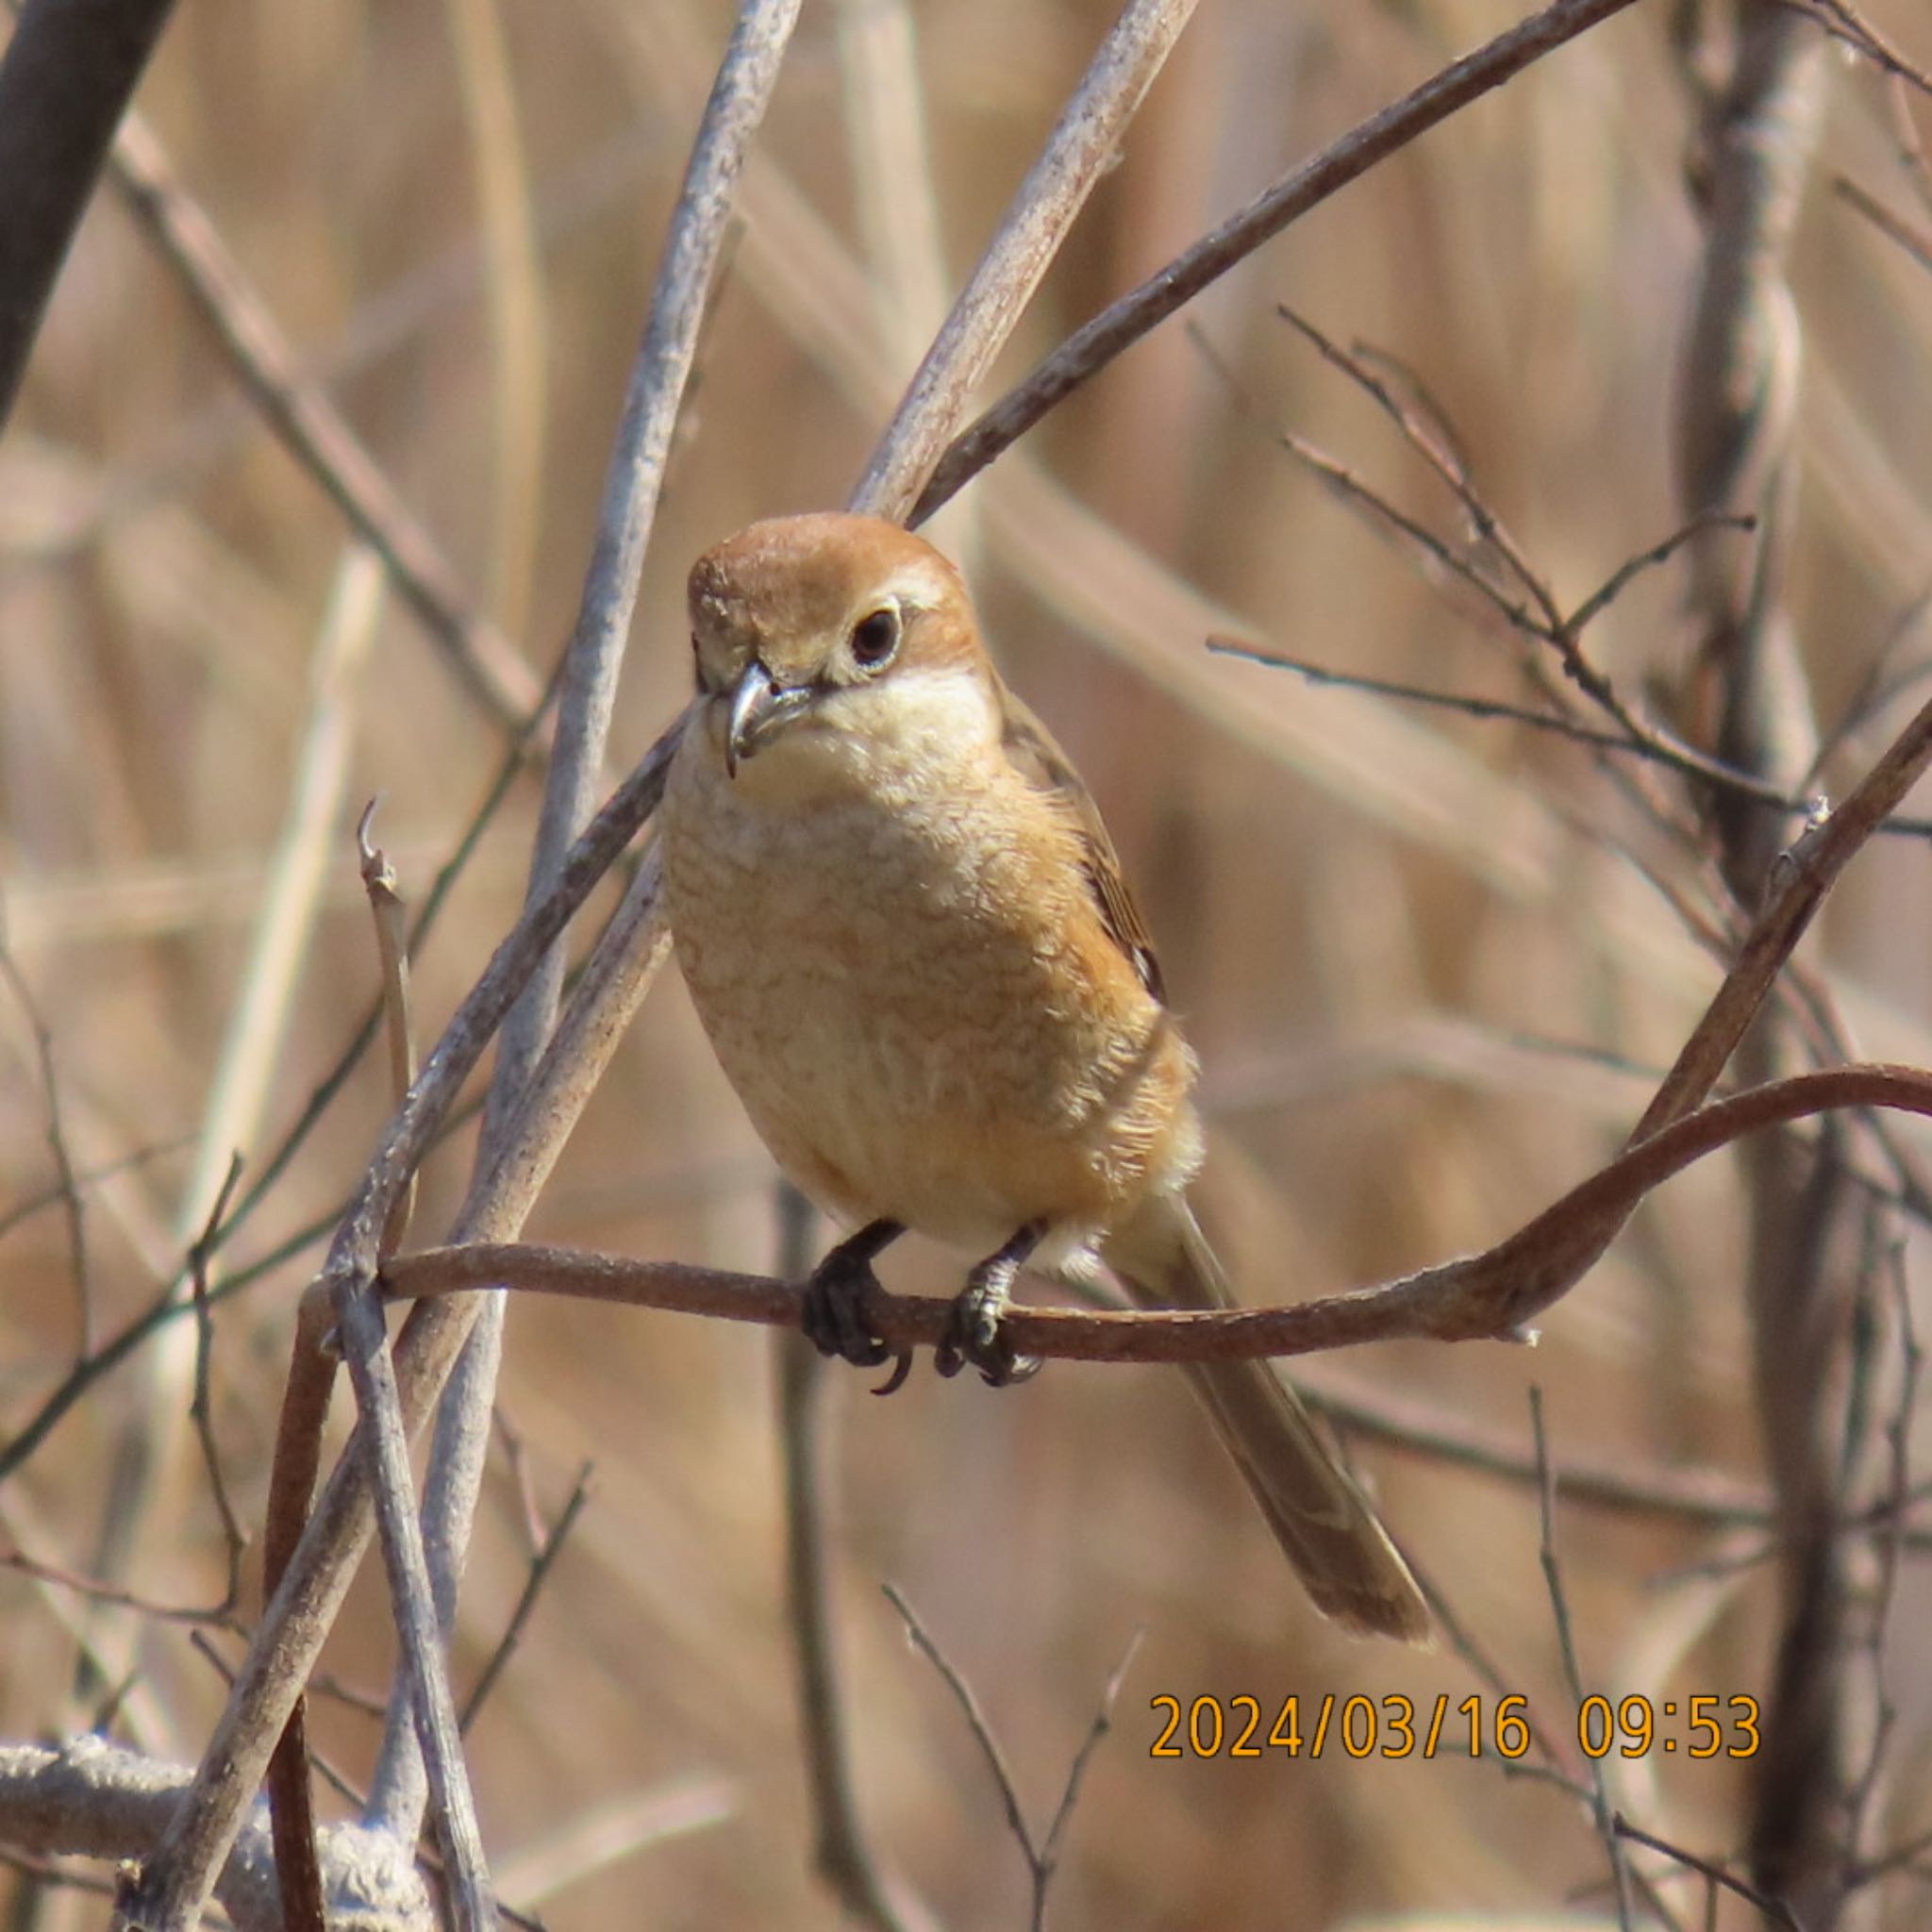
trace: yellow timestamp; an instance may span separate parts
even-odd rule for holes
[[[1340,1694],[1330,1691],[1314,1697],[1291,1693],[1277,1702],[1248,1695],[1154,1696],[1149,1708],[1164,1720],[1149,1750],[1155,1759],[1208,1758],[1258,1759],[1270,1755],[1318,1759],[1332,1754],[1357,1759],[1495,1756],[1509,1761],[1525,1757],[1537,1744],[1528,1701],[1523,1694],[1469,1695],[1456,1702],[1445,1692],[1421,1705],[1405,1695]],[[1760,1746],[1758,1704],[1749,1695],[1699,1694],[1683,1701],[1587,1696],[1577,1707],[1575,1734],[1578,1746],[1591,1758],[1644,1757],[1654,1750],[1698,1759],[1753,1757]]]
[[[1577,1738],[1580,1748],[1592,1760],[1607,1757],[1613,1751],[1624,1758],[1641,1758],[1655,1751],[1701,1760],[1718,1757],[1749,1758],[1760,1749],[1759,1707],[1757,1698],[1746,1694],[1721,1695],[1713,1693],[1659,1701],[1632,1693],[1613,1702],[1600,1693],[1584,1698],[1578,1707]]]

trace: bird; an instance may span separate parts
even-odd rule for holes
[[[895,524],[855,513],[817,512],[758,521],[706,551],[691,567],[687,589],[696,688],[667,775],[659,824],[666,907],[680,974],[722,1068],[779,1169],[845,1232],[807,1283],[804,1329],[824,1353],[866,1365],[891,1354],[862,1320],[877,1255],[908,1229],[977,1257],[951,1308],[935,1361],[945,1374],[972,1365],[991,1384],[1022,1379],[1038,1365],[1008,1345],[1000,1323],[1021,1267],[1074,1277],[1103,1262],[1142,1307],[1224,1309],[1235,1296],[1187,1201],[1205,1146],[1192,1091],[1197,1065],[1169,1005],[1156,952],[1098,810],[1065,752],[995,669],[961,574],[938,549]],[[1421,1591],[1373,1507],[1275,1367],[1257,1358],[1188,1365],[1209,1417],[1315,1607],[1347,1631],[1427,1643],[1431,1621]]]

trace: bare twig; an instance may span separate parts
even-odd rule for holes
[[[1701,1857],[1636,1825],[1619,1811],[1611,1822],[1617,1837],[1652,1849],[1750,1903],[1776,1925],[1786,1928],[1786,1932],[1806,1932],[1806,1928],[1790,1905],[1781,1898],[1766,1893],[1727,1871],[1723,1865]]]
[[[210,1376],[214,1329],[208,1307],[208,1244],[242,1171],[242,1158],[239,1152],[232,1157],[228,1174],[210,1208],[207,1229],[191,1251],[190,1265],[196,1340],[191,1419],[195,1429],[224,1535],[227,1564],[227,1580],[223,1606],[231,1612],[240,1601],[241,1568],[247,1542],[228,1495],[213,1430]]]
[[[1932,74],[1917,66],[1900,52],[1847,0],[1775,0],[1778,4],[1803,15],[1888,75],[1932,98]]]
[[[519,1644],[538,1599],[589,1497],[592,1465],[586,1461],[581,1467],[561,1512],[536,1552],[512,1613],[498,1642],[465,1702],[460,1716],[460,1729],[467,1732]]]
[[[1532,1383],[1528,1392],[1533,1441],[1539,1478],[1540,1559],[1548,1591],[1565,1682],[1573,1709],[1581,1709],[1587,1695],[1556,1542],[1556,1484],[1549,1456],[1541,1387]],[[1631,1932],[1630,1877],[1619,1845],[1601,1758],[1590,1757],[1588,1770],[1592,1814],[1608,1858],[1610,1881],[1621,1932]]]
[[[1091,1755],[1110,1729],[1113,1708],[1141,1640],[1138,1632],[1105,1685],[1093,1721],[1073,1761],[1045,1839],[1038,1840],[1026,1823],[1010,1767],[973,1689],[930,1635],[901,1591],[888,1581],[882,1591],[905,1623],[910,1641],[932,1663],[960,1708],[972,1735],[989,1767],[1001,1800],[1009,1830],[1027,1866],[1031,1891],[1030,1932],[1044,1932],[1048,1897],[1065,1836]]]
[[[1503,700],[1425,688],[1337,669],[1232,637],[1211,636],[1206,641],[1209,652],[1295,673],[1312,684],[1360,691],[1449,710],[1478,720],[1515,723],[1595,750],[1635,757],[1803,820],[1817,813],[1818,796],[1792,795],[1765,780],[1731,769],[1660,732],[1652,740],[1632,740],[1627,734],[1582,724],[1572,718]],[[1932,836],[1932,820],[1898,814],[1879,827],[1880,835],[1923,840]]]
[[[193,1135],[185,1134],[139,1147],[116,1158],[74,1174],[73,1191],[82,1195],[108,1180],[136,1171],[178,1153],[193,1144]],[[67,1206],[70,1190],[58,1183],[22,1197],[0,1214],[0,1240],[24,1223],[51,1208]]]
[[[1861,215],[1874,227],[1901,248],[1922,267],[1932,270],[1932,235],[1896,214],[1855,181],[1839,175],[1832,183],[1834,192]]]
[[[202,1607],[169,1604],[36,1557],[18,1547],[0,1549],[0,1566],[15,1573],[66,1590],[92,1600],[136,1611],[142,1616],[165,1622],[227,1627],[234,1627],[233,1606],[223,1604]]]
[[[69,1250],[76,1307],[76,1357],[84,1359],[93,1348],[93,1314],[86,1233],[85,1210],[63,1124],[53,1039],[8,942],[4,919],[0,917],[0,977],[4,977],[31,1031],[45,1106],[47,1144],[55,1165],[56,1183],[50,1196],[62,1204],[67,1220]],[[9,1215],[0,1226],[11,1225],[17,1217]]]
[[[256,1178],[218,1232],[218,1242],[225,1244],[264,1201],[303,1147],[311,1132],[375,1040],[387,1009],[378,995],[334,1064],[313,1091],[294,1122],[260,1166]],[[456,884],[459,881],[525,765],[528,737],[549,708],[555,681],[541,707],[513,737],[448,858],[440,866],[409,931],[406,951],[412,958],[421,951]]]
[[[1064,1835],[1076,1807],[1086,1773],[1095,1752],[1111,1728],[1112,1716],[1127,1674],[1140,1647],[1143,1633],[1138,1629],[1129,1640],[1118,1664],[1104,1685],[1089,1730],[1074,1758],[1040,1856],[1048,1878],[1058,1864]]]
[[[1348,1435],[1360,1435],[1388,1447],[1519,1485],[1536,1487],[1541,1479],[1535,1459],[1495,1432],[1480,1430],[1450,1413],[1391,1393],[1311,1385],[1304,1379],[1297,1384],[1304,1400]],[[1568,1458],[1553,1474],[1557,1500],[1565,1506],[1676,1520],[1705,1527],[1768,1523],[1771,1502],[1763,1490],[1738,1481],[1713,1470],[1607,1460],[1586,1466]]]
[[[1897,1718],[1897,1707],[1888,1690],[1885,1652],[1902,1559],[1907,1544],[1907,1511],[1912,1491],[1910,1477],[1910,1436],[1925,1360],[1913,1320],[1902,1242],[1893,1240],[1880,1262],[1890,1283],[1899,1355],[1898,1388],[1884,1429],[1890,1464],[1882,1515],[1874,1531],[1878,1571],[1868,1607],[1865,1648],[1876,1709],[1864,1764],[1853,1781],[1847,1797],[1847,1890],[1864,1883],[1872,1863],[1861,1852]]]

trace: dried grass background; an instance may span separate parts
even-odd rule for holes
[[[1490,1241],[1609,1155],[1642,1107],[1643,1070],[1669,1059],[1717,971],[1630,853],[1691,894],[1708,883],[1576,747],[1204,655],[1215,628],[1345,669],[1457,691],[1520,693],[1521,645],[1446,593],[1282,453],[1277,426],[1315,440],[1393,499],[1451,528],[1443,497],[1362,398],[1275,315],[1284,300],[1342,340],[1363,337],[1424,386],[1485,491],[1568,605],[1679,522],[1669,466],[1677,349],[1700,232],[1685,193],[1691,116],[1657,7],[1591,33],[1343,192],[1130,353],[973,489],[936,534],[963,556],[1006,669],[1074,753],[1108,814],[1205,1069],[1215,1138],[1202,1204],[1247,1295],[1291,1300]],[[7,944],[51,1042],[61,1141],[84,1177],[86,1301],[98,1335],[150,1300],[200,1226],[231,1141],[258,1166],[360,1022],[376,987],[349,827],[379,792],[379,835],[419,901],[491,783],[503,733],[392,600],[369,649],[328,663],[327,610],[346,562],[338,515],[259,424],[144,237],[104,197],[81,233],[0,458],[0,859]],[[1431,1657],[1347,1642],[1320,1625],[1172,1372],[1059,1366],[1001,1394],[922,1374],[882,1404],[841,1390],[842,1653],[875,1840],[947,1924],[1023,1924],[1027,1888],[970,1737],[878,1588],[890,1580],[974,1686],[1043,1819],[1137,1630],[1145,1632],[1072,1828],[1055,1916],[1063,1925],[1268,1926],[1603,1909],[1604,1853],[1574,1803],[1469,1760],[1154,1761],[1152,1698],[1521,1693],[1573,1751],[1532,1486],[1357,1437],[1357,1457],[1405,1545],[1498,1677],[1446,1641]],[[541,677],[567,634],[598,488],[672,195],[729,9],[680,0],[182,9],[142,92],[186,178],[392,478]],[[595,1491],[473,1738],[479,1806],[503,1894],[559,1927],[839,1922],[809,1868],[781,1589],[770,1336],[746,1328],[590,1307],[515,1304],[499,1407],[546,1514],[592,1461]],[[704,544],[756,516],[838,502],[1110,12],[930,0],[912,13],[920,95],[878,92],[856,52],[877,0],[809,8],[743,192],[733,248],[645,576],[616,742],[640,754],[685,701],[681,577]],[[1825,721],[1923,661],[1932,577],[1932,277],[1829,192],[1845,175],[1905,203],[1894,132],[1870,70],[1835,61],[1793,290],[1807,333],[1792,616]],[[1724,1161],[1648,1208],[1534,1350],[1417,1345],[1309,1363],[1313,1391],[1398,1404],[1529,1455],[1528,1385],[1545,1391],[1554,1460],[1762,1485],[1740,1276],[1740,1190]],[[1158,82],[1000,371],[1009,375],[1304,155],[1520,10],[1490,0],[1205,8]],[[771,1170],[667,976],[604,1084],[532,1224],[532,1238],[759,1271],[776,1241]],[[187,1330],[99,1382],[0,1496],[0,1536],[45,1560],[172,1604],[218,1599],[221,1529],[181,1411]],[[1773,1627],[1761,1535],[1566,1502],[1557,1525],[1586,1676],[1613,1694],[1763,1696]],[[185,1626],[97,1607],[70,1589],[0,1577],[0,1737],[83,1729],[124,1684],[116,1733],[192,1761],[223,1698]],[[1869,1057],[1932,1062],[1922,846],[1882,840],[1858,861],[1814,945]],[[218,1311],[213,1424],[242,1523],[258,1524],[295,1296],[320,1249],[311,1241]],[[4,1224],[0,1428],[28,1418],[74,1357],[83,1298],[58,1204]],[[525,776],[488,831],[418,963],[417,1010],[432,1035],[520,904],[538,786]],[[327,1213],[366,1161],[388,1083],[372,1057],[225,1252],[217,1277],[271,1255]],[[1898,1580],[1876,1844],[1930,1829],[1924,1567]],[[1656,1755],[1609,1766],[1621,1803],[1653,1830],[1713,1856],[1735,1852],[1746,1769]],[[495,1645],[529,1560],[518,1480],[499,1455],[478,1526],[456,1661],[459,1694]],[[33,1024],[0,998],[0,1215],[57,1188]],[[297,862],[289,831],[301,793],[331,829],[311,908],[277,913],[288,1003],[233,1039],[261,919]],[[1641,578],[1591,641],[1628,692],[1683,650],[1680,569]],[[381,1695],[390,1628],[376,1575],[359,1588],[326,1667]],[[943,286],[920,286],[921,183],[891,172],[893,142],[929,142]],[[367,1773],[378,1727],[325,1700],[319,1746],[353,1778]],[[446,1221],[468,1166],[459,1135],[431,1164],[418,1226]],[[1839,790],[1905,712],[1867,716],[1821,781]],[[958,1262],[929,1248],[894,1253],[888,1278],[945,1291]],[[1866,1924],[1923,1924],[1924,1891],[1905,1880],[1872,1894]],[[13,1924],[101,1923],[99,1901],[37,1904]],[[210,1138],[215,1070],[231,1063],[246,1092]],[[1866,9],[1924,54],[1911,0]]]

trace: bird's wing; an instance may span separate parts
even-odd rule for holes
[[[1025,778],[1064,810],[1081,843],[1086,875],[1107,931],[1131,963],[1144,987],[1157,999],[1165,1002],[1163,980],[1148,929],[1127,886],[1116,851],[1094,801],[1069,758],[1033,710],[1009,691],[1001,688],[1005,720],[1003,744],[1009,758]]]

